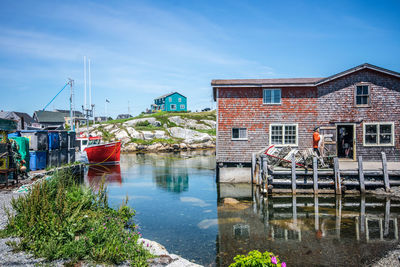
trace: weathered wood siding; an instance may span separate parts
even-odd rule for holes
[[[256,152],[269,144],[269,125],[272,123],[298,123],[299,138],[298,136],[299,149],[310,147],[312,143],[312,129],[316,126],[317,110],[317,88],[300,88],[281,88],[282,100],[282,104],[278,105],[273,105],[263,104],[262,92],[263,88],[222,88],[218,89],[217,103],[218,107],[217,160],[217,162],[251,162],[251,153]],[[248,140],[232,140],[232,128],[247,128],[247,132]]]
[[[328,125],[335,126],[336,123],[355,123],[356,127],[356,156],[360,155],[367,160],[380,160],[382,151],[386,153],[388,160],[400,160],[400,126],[399,122],[400,118],[400,80],[389,75],[371,70],[366,69],[345,76],[322,85],[318,87],[318,119],[320,125]],[[363,145],[363,123],[369,122],[394,122],[394,134],[395,146],[379,146],[371,147]],[[355,103],[355,94],[356,86],[362,83],[370,86],[370,107],[357,107]]]
[[[334,80],[317,87],[279,87],[282,91],[282,105],[271,105],[263,104],[262,92],[264,88],[248,88],[226,87],[218,88],[217,95],[218,124],[217,141],[217,162],[247,163],[251,161],[251,154],[269,145],[269,127],[270,123],[298,123],[298,149],[312,148],[312,134],[314,126],[334,126],[338,123],[356,123],[356,155],[362,155],[365,160],[380,160],[381,150],[386,153],[388,160],[400,160],[400,79],[373,70],[365,69]],[[363,122],[394,122],[395,137],[395,146],[389,147],[380,146],[370,147],[363,146]],[[370,85],[370,107],[356,107],[355,102],[355,95],[356,85],[361,82],[365,82]],[[247,128],[247,140],[232,140],[232,128]]]

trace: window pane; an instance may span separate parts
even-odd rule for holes
[[[356,104],[359,105],[361,104],[361,96],[357,96],[356,99]]]
[[[271,126],[271,143],[274,144],[281,144],[283,143],[282,126]]]
[[[239,137],[244,139],[247,138],[247,133],[246,128],[240,128],[239,131]]]
[[[357,95],[358,95],[362,94],[362,86],[357,86]]]
[[[390,124],[381,124],[380,127],[380,134],[387,133],[391,134],[392,130],[391,127],[392,129],[392,125]]]
[[[239,138],[239,129],[237,128],[233,128],[232,131],[232,138],[235,139]]]
[[[362,103],[360,103],[364,105],[368,104],[368,98],[370,97],[366,96],[362,96]]]
[[[365,138],[365,143],[368,144],[377,144],[377,135],[366,135]]]
[[[377,134],[377,125],[366,125],[366,133],[369,134]]]
[[[362,94],[367,95],[369,94],[369,89],[368,91],[369,87],[370,86],[363,86],[362,89],[363,87]]]
[[[280,103],[281,101],[281,90],[273,90],[274,94],[273,103]]]
[[[296,142],[296,126],[285,126],[285,144],[295,144]]]
[[[379,137],[380,144],[391,144],[392,142],[392,135],[390,134],[380,134],[380,139]]]
[[[264,103],[271,103],[272,101],[272,95],[271,90],[264,90]]]

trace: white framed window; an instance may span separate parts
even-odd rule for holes
[[[180,98],[178,98],[178,102],[182,102],[182,99]]]
[[[232,128],[232,140],[247,140],[247,128]]]
[[[169,102],[172,102],[172,98],[169,98]]]
[[[380,122],[378,123],[364,123],[363,126],[363,136],[364,146],[394,146],[394,122]]]
[[[263,92],[263,104],[281,104],[281,89],[264,89]]]
[[[185,109],[185,105],[183,104],[181,104],[180,107],[180,109]]]
[[[297,146],[298,144],[298,125],[296,124],[270,124],[270,129],[269,127],[270,132],[269,137],[269,143],[272,145],[288,145]]]
[[[164,110],[164,104],[162,104],[161,107],[162,110]]]
[[[369,106],[370,104],[370,86],[368,85],[357,85],[356,88],[356,97],[355,102],[356,100],[356,106]]]
[[[171,104],[170,107],[171,110],[176,110],[176,105],[175,104]]]

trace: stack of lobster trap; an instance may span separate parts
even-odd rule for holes
[[[8,138],[8,133],[16,129],[16,124],[13,120],[0,119],[0,179],[0,183],[8,186],[9,182],[18,183],[18,173],[20,170],[20,164],[19,160],[21,160],[20,155],[17,150],[17,146],[15,142],[11,142]]]

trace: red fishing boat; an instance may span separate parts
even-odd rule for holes
[[[101,143],[101,137],[97,136],[88,138],[82,135],[76,139],[79,140],[81,151],[87,152],[86,153],[89,163],[93,164],[95,163],[99,164],[104,163],[119,163],[120,159],[121,142],[119,141],[107,143]]]

